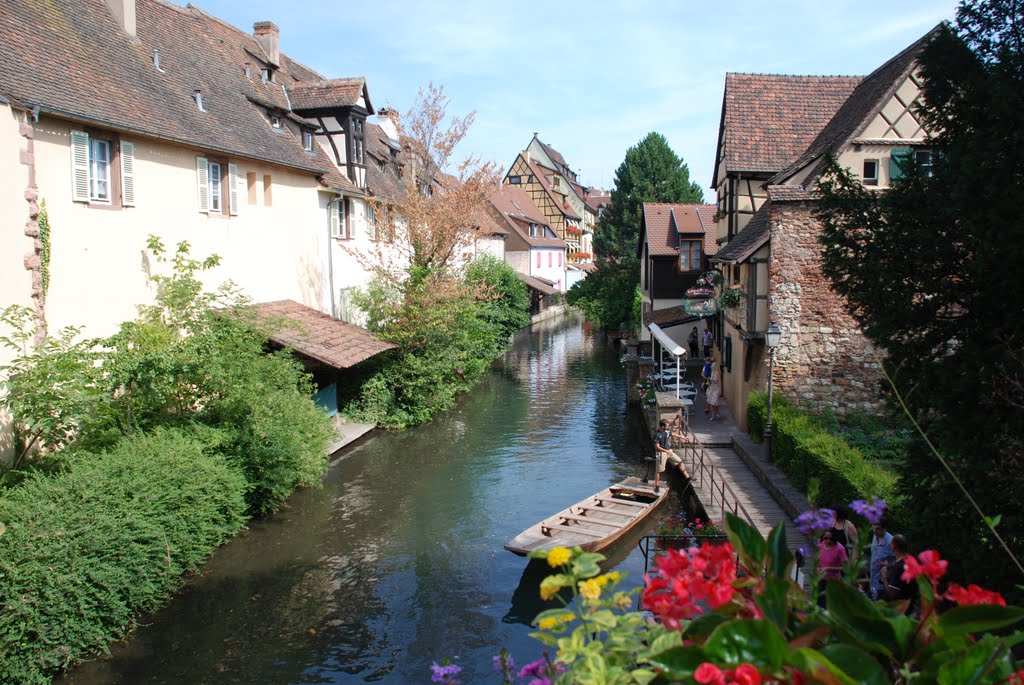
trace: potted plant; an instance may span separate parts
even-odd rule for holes
[[[736,307],[745,296],[745,294],[740,288],[731,288],[724,291],[718,300],[722,309]]]
[[[689,536],[695,532],[688,526],[686,512],[680,512],[675,515],[659,518],[655,530],[655,546],[659,549],[680,549],[688,547],[692,540]]]

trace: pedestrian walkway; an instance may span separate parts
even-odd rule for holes
[[[720,420],[712,420],[704,411],[706,407],[703,393],[698,393],[689,411],[688,426],[690,433],[696,437],[697,449],[676,449],[675,466],[680,469],[710,517],[717,520],[724,518],[724,510],[737,510],[742,519],[747,517],[765,538],[775,526],[782,522],[786,524],[788,549],[795,550],[802,548],[810,553],[813,549],[810,540],[796,528],[791,519],[810,508],[807,498],[790,484],[787,477],[768,460],[763,448],[738,429],[728,406],[723,400],[719,407]],[[659,402],[671,404],[675,395],[671,393],[658,393]],[[658,411],[652,416],[656,424]]]

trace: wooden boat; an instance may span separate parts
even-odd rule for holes
[[[630,477],[615,485],[611,486],[528,528],[505,544],[506,549],[520,555],[525,555],[533,550],[580,546],[586,551],[599,551],[605,549],[648,517],[668,495],[668,488],[666,483],[656,492],[653,483],[646,483],[635,477]]]

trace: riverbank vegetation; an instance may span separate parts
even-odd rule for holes
[[[179,582],[183,572],[197,568],[214,549],[241,529],[247,517],[273,511],[296,487],[319,485],[327,463],[326,447],[332,432],[327,417],[311,400],[312,388],[305,370],[289,351],[266,354],[265,339],[242,299],[229,284],[212,293],[202,289],[201,273],[217,265],[217,257],[195,260],[184,242],[170,256],[159,239],[149,238],[150,258],[155,273],[156,301],[106,340],[78,340],[72,328],[34,345],[33,312],[21,307],[7,307],[0,317],[10,332],[0,340],[18,355],[3,371],[7,378],[3,406],[13,415],[18,443],[16,462],[5,471],[0,503],[0,682],[44,683],[55,672],[101,649],[130,630],[138,614],[160,605]]]
[[[616,171],[610,206],[595,228],[594,239],[596,270],[571,288],[566,298],[570,304],[581,308],[588,320],[612,329],[633,332],[640,325],[639,310],[634,304],[639,292],[640,267],[636,251],[644,202],[703,203],[703,191],[698,183],[690,180],[688,166],[671,148],[663,135],[652,132],[626,152],[625,159]]]

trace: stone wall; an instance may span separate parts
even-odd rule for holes
[[[839,416],[849,411],[877,411],[881,405],[879,394],[881,371],[876,354],[881,354],[865,337],[847,309],[845,300],[832,291],[821,269],[820,224],[812,215],[812,204],[807,202],[773,203],[769,211],[771,230],[770,291],[770,315],[784,333],[775,357],[774,382],[776,390],[819,409],[832,408]]]

